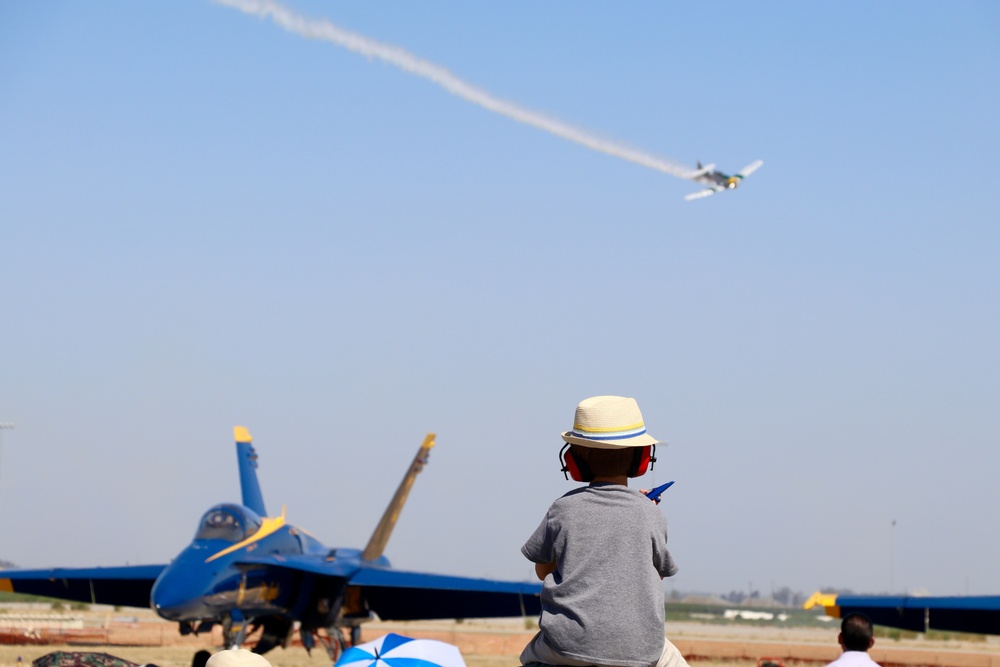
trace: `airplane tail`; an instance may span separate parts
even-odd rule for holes
[[[367,561],[372,561],[381,557],[417,475],[428,461],[430,450],[435,444],[435,433],[428,433],[424,440],[405,475],[372,535],[362,554],[362,560]]]
[[[708,173],[715,169],[715,163],[703,166],[699,160],[697,163],[697,169],[693,171],[686,175],[686,178],[693,180]]]
[[[257,465],[257,456],[252,444],[252,438],[247,428],[237,425],[234,429],[234,439],[236,440],[240,479],[242,494],[242,504],[255,512],[262,517],[266,517],[267,515],[256,471]]]

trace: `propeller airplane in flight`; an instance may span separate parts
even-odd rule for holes
[[[320,642],[334,661],[345,645],[358,643],[361,623],[371,619],[394,620],[534,616],[540,612],[540,585],[393,570],[383,551],[416,477],[427,461],[436,436],[428,433],[364,550],[326,547],[304,530],[286,523],[284,509],[280,516],[268,518],[256,472],[257,458],[248,429],[234,427],[243,504],[224,503],[213,506],[203,515],[193,540],[170,564],[110,567],[0,570],[0,591],[25,593],[87,603],[152,608],[164,619],[177,622],[182,635],[203,633],[220,624],[226,646],[241,645],[249,631],[263,630],[252,650],[261,654],[286,643],[296,625],[307,651]],[[345,640],[343,629],[350,631],[350,641]]]
[[[714,163],[703,167],[699,161],[696,170],[687,175],[688,179],[710,186],[705,189],[685,196],[686,201],[707,197],[719,192],[729,189],[735,189],[747,177],[763,165],[763,160],[757,160],[733,175],[728,175],[715,169]]]

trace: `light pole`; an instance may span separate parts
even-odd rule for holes
[[[894,576],[895,556],[894,558],[895,550],[895,533],[896,521],[894,518],[891,522],[891,533],[890,556],[890,595],[894,593]]]
[[[11,430],[15,428],[15,424],[8,422],[0,422],[0,460],[2,460],[3,430]]]
[[[0,462],[2,462],[3,434],[5,430],[11,430],[15,428],[15,424],[8,422],[0,422]]]

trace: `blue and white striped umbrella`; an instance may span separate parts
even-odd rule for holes
[[[333,667],[465,667],[464,661],[457,647],[440,641],[424,639],[413,639],[391,633],[372,641],[349,648],[343,652]]]

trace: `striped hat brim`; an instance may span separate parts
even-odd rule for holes
[[[644,427],[628,431],[593,433],[575,428],[571,431],[565,432],[561,434],[562,439],[567,443],[599,449],[614,449],[646,446],[660,442],[648,434]]]

